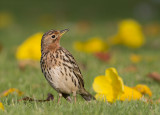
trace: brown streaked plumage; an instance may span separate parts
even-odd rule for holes
[[[46,79],[53,88],[59,93],[59,97],[58,102],[58,104],[62,96],[66,99],[71,102],[70,94],[74,94],[73,95],[75,98],[75,103],[76,101],[76,94],[80,94],[86,101],[90,101],[91,99],[95,99],[92,95],[87,92],[84,87],[84,83],[82,75],[78,66],[74,58],[69,51],[60,46],[60,39],[64,33],[68,31],[68,29],[64,29],[66,30],[57,31],[59,30],[51,30],[45,33],[42,38],[41,43],[41,61],[40,61],[42,72],[44,75]]]

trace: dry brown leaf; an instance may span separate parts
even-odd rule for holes
[[[94,54],[95,56],[96,57],[102,61],[108,62],[111,58],[111,57],[110,53],[106,52],[99,52]]]
[[[148,24],[145,26],[144,25],[144,30],[145,34],[151,36],[155,36],[159,35],[160,29],[160,24],[158,22],[155,22]]]
[[[132,65],[127,66],[129,67],[124,68],[124,71],[127,72],[136,72],[138,70],[136,66]]]
[[[151,72],[153,73],[149,73],[147,76],[157,81],[160,81],[160,74],[156,72]]]
[[[160,98],[156,101],[159,103],[160,103]]]

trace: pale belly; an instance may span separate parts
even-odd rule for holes
[[[70,72],[68,68],[65,71],[64,68],[59,66],[55,66],[55,67],[50,69],[46,75],[45,75],[47,80],[52,87],[58,92],[63,93],[70,94],[74,92],[77,92],[78,90],[78,82],[76,78],[72,72]]]

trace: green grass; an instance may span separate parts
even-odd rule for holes
[[[36,102],[17,102],[17,100],[23,98],[14,94],[7,97],[1,98],[1,102],[3,103],[5,108],[5,112],[0,111],[0,115],[12,115],[31,114],[38,115],[45,114],[43,115],[56,114],[68,114],[66,115],[75,114],[94,114],[98,115],[105,114],[121,114],[125,115],[130,114],[160,114],[160,104],[145,103],[141,101],[137,101],[123,102],[117,101],[116,103],[110,104],[106,102],[101,102],[97,101],[88,103],[83,100],[79,95],[77,98],[77,104],[67,102],[63,98],[61,104],[57,104],[57,94],[49,85],[41,72],[40,65],[36,68],[32,67],[28,67],[22,72],[18,67],[17,61],[15,58],[15,53],[17,45],[21,43],[25,38],[37,31],[41,30],[37,28],[27,29],[23,29],[14,35],[9,29],[4,31],[11,34],[1,34],[2,38],[7,38],[1,40],[4,46],[3,50],[0,53],[0,93],[10,88],[16,88],[24,92],[24,96],[33,97],[37,99],[42,99],[46,98],[48,92],[53,93],[55,98],[53,102],[46,102],[42,103]],[[104,75],[105,69],[111,67],[115,67],[118,71],[119,75],[123,78],[124,84],[131,87],[137,84],[145,84],[149,86],[153,93],[152,99],[157,100],[160,96],[160,91],[159,89],[160,85],[158,82],[154,81],[146,76],[150,72],[156,71],[160,73],[160,65],[159,61],[160,55],[159,50],[151,47],[153,42],[148,42],[144,47],[138,50],[133,50],[122,47],[115,47],[109,50],[112,56],[112,61],[107,63],[102,62],[94,57],[93,55],[88,54],[80,53],[74,50],[71,45],[75,40],[84,40],[90,37],[101,35],[105,37],[111,35],[105,31],[98,31],[103,30],[104,26],[94,26],[92,31],[88,34],[83,35],[79,35],[73,34],[73,30],[72,27],[70,33],[66,34],[60,43],[71,52],[76,59],[79,65],[84,65],[87,67],[84,69],[80,66],[84,79],[85,83],[85,87],[88,91],[94,95],[95,93],[92,88],[92,84],[94,79],[97,75]],[[144,58],[140,63],[136,64],[137,70],[136,72],[125,71],[124,69],[132,64],[129,59],[130,53],[135,53],[140,55]],[[43,29],[40,31],[45,31],[48,29]],[[146,60],[150,57],[150,61]]]

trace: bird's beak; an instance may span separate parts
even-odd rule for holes
[[[60,30],[60,36],[61,36],[70,30],[68,29],[63,29],[65,30]]]

